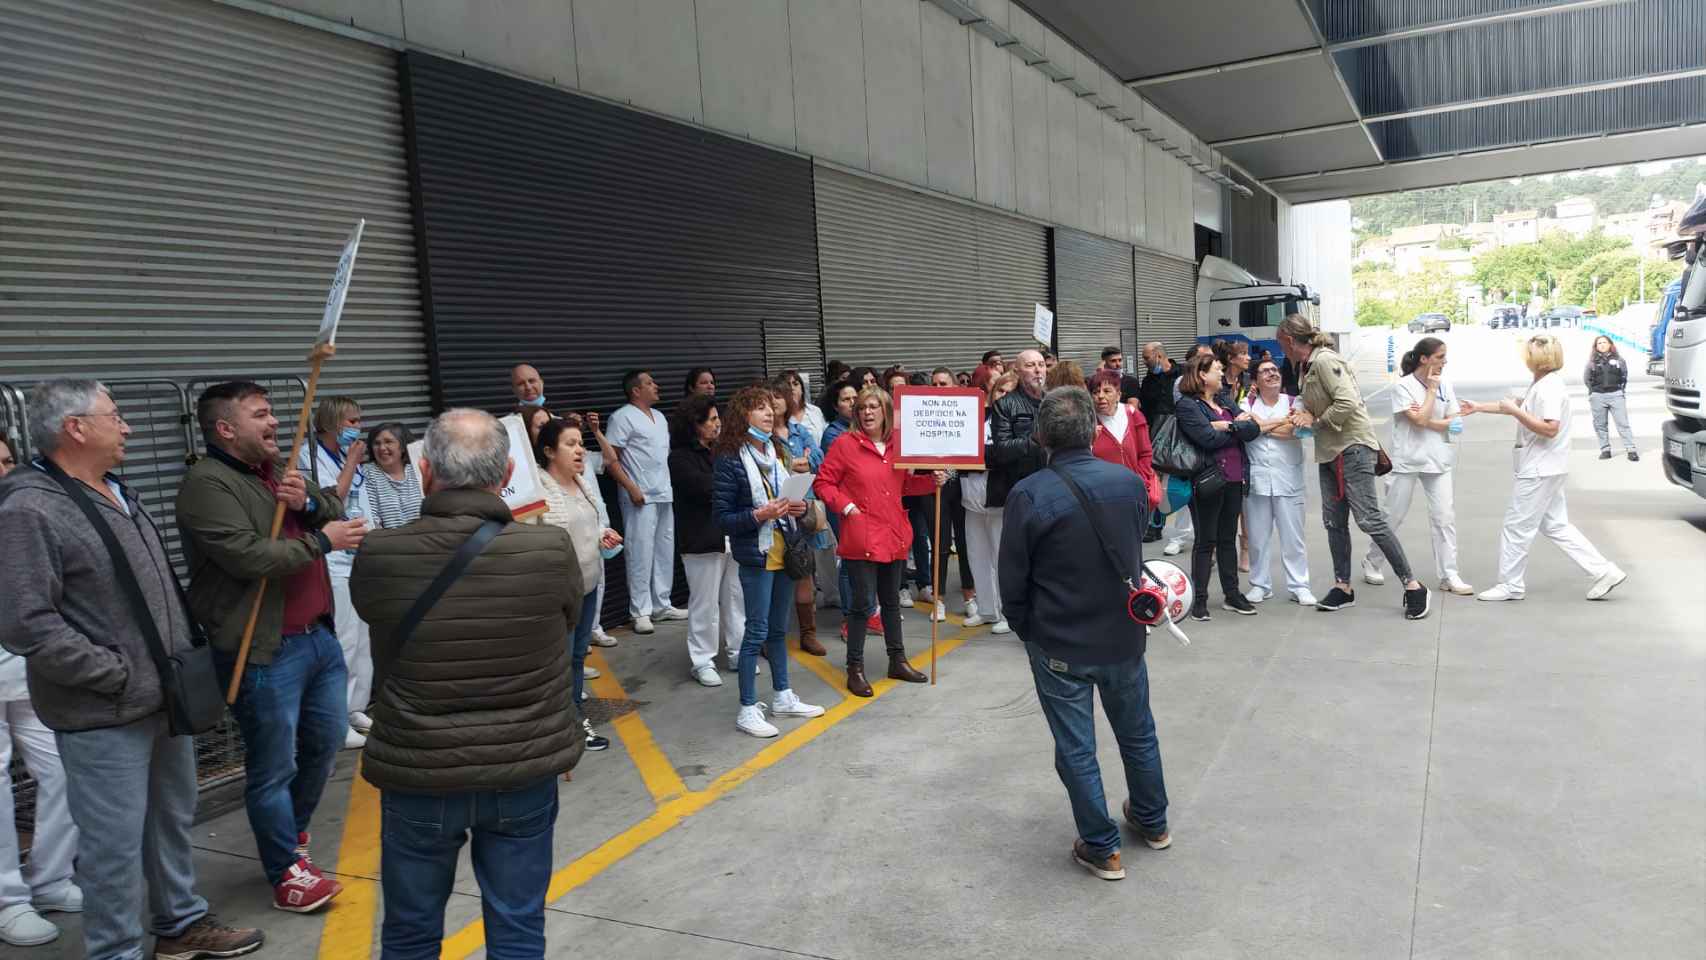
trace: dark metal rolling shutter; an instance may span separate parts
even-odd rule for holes
[[[1195,298],[1196,266],[1191,262],[1136,247],[1134,254],[1135,315],[1139,343],[1161,340],[1171,358],[1180,359],[1197,338],[1197,327]]]
[[[341,247],[358,217],[368,221],[338,340],[338,356],[326,364],[320,392],[357,396],[369,422],[398,417],[420,422],[428,412],[427,368],[394,53],[221,4],[174,0],[0,0],[0,350],[0,378],[17,385],[60,375],[108,380],[134,431],[123,470],[172,542],[177,536],[169,505],[196,439],[180,420],[199,383],[234,378],[260,379],[274,388],[279,418],[294,423],[306,361]]]
[[[715,368],[722,398],[766,372],[765,330],[774,331],[777,351],[771,365],[817,367],[806,346],[818,329],[817,263],[810,162],[710,132],[412,51],[403,68],[432,354],[435,399],[443,406],[510,407],[509,369],[524,360],[541,370],[550,409],[612,411],[624,402],[620,380],[625,369],[648,367],[659,382],[666,412],[679,399],[686,370],[702,364]],[[621,559],[607,565],[606,621],[624,621],[628,597]],[[613,483],[604,486],[613,519],[621,521]],[[684,596],[685,578],[677,574],[677,596]]]
[[[898,361],[918,370],[944,364],[956,370],[972,370],[985,350],[1000,349],[1008,355],[1034,343],[1030,337],[1035,303],[1050,304],[1047,229],[1040,225],[818,166],[815,176],[825,350],[826,358],[881,367]]]
[[[1101,351],[1110,346],[1121,347],[1134,328],[1135,311],[1133,288],[1133,248],[1129,244],[1059,227],[1054,230],[1054,258],[1056,313],[1056,340],[1060,359],[1080,362],[1088,373],[1100,365]]]

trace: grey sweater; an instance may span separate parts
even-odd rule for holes
[[[153,714],[164,706],[159,677],[145,639],[117,583],[114,565],[97,532],[64,490],[41,470],[22,466],[0,483],[0,631],[0,646],[24,658],[32,706],[47,727],[65,733],[123,725]],[[97,491],[88,494],[120,543],[166,644],[174,651],[191,646],[189,621],[172,583],[170,563],[153,523],[143,515],[142,507],[127,490],[128,516]]]

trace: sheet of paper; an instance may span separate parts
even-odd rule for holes
[[[816,476],[812,473],[804,474],[789,474],[784,480],[781,491],[782,498],[794,501],[804,501]]]

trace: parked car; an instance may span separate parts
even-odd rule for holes
[[[1578,328],[1582,326],[1584,316],[1590,312],[1578,305],[1560,305],[1549,312],[1549,326],[1558,327],[1574,327]]]
[[[1451,327],[1451,319],[1443,313],[1424,313],[1412,320],[1407,327],[1410,333],[1429,333],[1437,331],[1449,331]]]
[[[1507,329],[1516,327],[1520,317],[1520,312],[1516,306],[1494,306],[1485,323],[1488,329]]]

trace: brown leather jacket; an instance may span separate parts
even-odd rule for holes
[[[380,789],[433,793],[519,788],[570,770],[578,761],[586,742],[572,694],[569,640],[585,593],[569,533],[554,526],[516,523],[501,498],[482,490],[437,491],[424,500],[420,519],[403,527],[370,532],[356,557],[351,574],[351,598],[359,614],[370,625],[375,673],[373,723],[362,766],[363,776]],[[405,645],[394,635],[400,621],[461,544],[488,519],[504,521],[507,525],[425,616]]]

